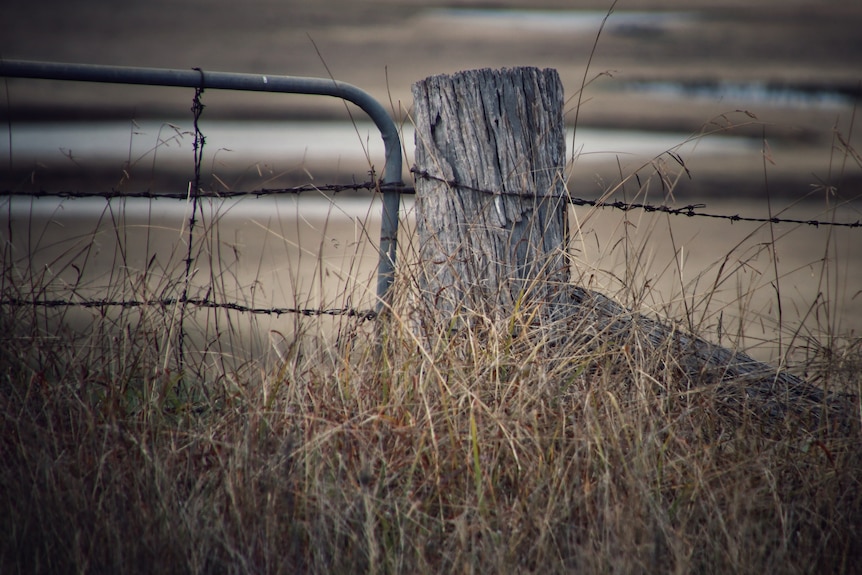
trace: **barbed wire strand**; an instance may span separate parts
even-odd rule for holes
[[[703,217],[728,220],[734,222],[772,223],[776,224],[785,223],[807,225],[816,227],[825,226],[856,228],[862,227],[862,221],[858,220],[854,222],[836,222],[811,219],[807,220],[788,218],[771,217],[767,218],[735,215],[719,214],[697,211],[707,207],[705,203],[690,204],[680,207],[633,202],[597,200],[593,200],[574,197],[567,194],[538,194],[513,191],[483,189],[433,175],[426,171],[412,167],[411,172],[417,177],[442,183],[450,187],[464,189],[483,194],[529,198],[547,199],[562,199],[575,206],[586,206],[600,208],[611,208],[626,211],[638,209],[648,212],[653,212],[690,217]]]
[[[122,300],[100,299],[74,301],[62,299],[48,299],[30,300],[19,298],[0,298],[0,304],[5,306],[58,308],[67,307],[93,308],[114,307],[128,308],[153,307],[169,307],[183,304],[213,309],[221,309],[259,315],[272,315],[297,314],[305,316],[341,316],[354,317],[364,321],[376,320],[378,313],[374,310],[363,310],[350,307],[332,308],[253,307],[234,302],[219,302],[206,298],[184,297],[143,300]]]
[[[368,181],[363,183],[317,185],[313,184],[305,184],[293,187],[275,188],[261,188],[247,191],[241,190],[235,190],[215,192],[207,192],[202,190],[199,197],[203,199],[232,199],[246,197],[262,197],[274,195],[297,195],[310,192],[326,192],[337,193],[353,191],[375,191],[379,185],[375,182]],[[118,199],[165,199],[188,200],[188,193],[160,192],[145,191],[129,192],[113,190],[104,192],[52,191],[39,190],[35,191],[22,191],[0,190],[0,197],[54,198],[65,199],[86,199],[93,198],[109,200]],[[412,187],[403,187],[398,190],[406,194],[416,193]]]
[[[447,185],[490,195],[512,196],[530,198],[562,199],[577,207],[609,208],[624,211],[639,210],[689,217],[700,217],[726,220],[732,222],[769,223],[777,224],[786,223],[822,227],[862,228],[862,219],[851,222],[836,222],[827,220],[745,216],[737,214],[722,214],[702,211],[708,204],[698,203],[677,207],[644,203],[580,198],[569,195],[552,194],[542,195],[512,191],[482,189],[435,176],[429,173],[414,168],[410,171],[420,178],[438,181]],[[379,183],[368,181],[363,183],[318,185],[306,184],[292,187],[274,188],[262,188],[244,191],[200,192],[198,200],[210,200],[287,195],[297,195],[311,192],[336,194],[346,192],[367,191],[376,192],[382,187]],[[107,200],[118,199],[165,199],[188,200],[188,193],[153,192],[149,191],[133,192],[111,191],[107,192],[47,191],[41,190],[31,192],[0,190],[0,197],[56,198],[67,199],[99,198]],[[415,195],[415,188],[410,186],[399,187],[399,192],[406,195]]]
[[[180,303],[180,311],[177,347],[179,371],[183,372],[185,339],[185,320],[188,291],[191,281],[193,258],[194,235],[200,190],[201,167],[205,143],[206,139],[199,127],[199,121],[205,107],[201,100],[204,90],[204,72],[199,68],[194,68],[201,74],[201,85],[195,89],[191,110],[193,117],[194,140],[193,145],[194,167],[194,178],[189,190],[190,199],[192,200],[191,211],[188,224],[188,245],[185,263],[184,283]]]

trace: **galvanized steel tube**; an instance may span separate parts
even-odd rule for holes
[[[325,95],[344,99],[354,104],[368,114],[381,133],[385,151],[385,164],[382,182],[383,200],[377,294],[379,299],[377,309],[382,310],[393,279],[396,254],[402,166],[400,140],[395,124],[381,104],[364,91],[350,84],[330,79],[241,73],[210,72],[198,69],[181,70],[8,60],[0,60],[0,77],[9,77],[125,84],[132,84],[249,91]]]

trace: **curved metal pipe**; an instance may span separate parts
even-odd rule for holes
[[[239,73],[213,72],[199,69],[183,70],[10,60],[0,60],[0,77],[9,77],[124,84],[150,85],[246,91],[289,93],[332,96],[351,102],[367,113],[379,130],[384,143],[385,163],[381,185],[383,200],[377,294],[379,311],[383,309],[393,279],[396,253],[402,169],[400,138],[395,124],[381,104],[364,91],[350,84],[330,79]]]

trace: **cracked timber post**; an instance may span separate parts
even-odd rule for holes
[[[416,215],[422,265],[423,304],[445,323],[460,313],[477,314],[492,320],[508,317],[515,309],[550,300],[570,274],[565,253],[567,214],[563,176],[565,161],[565,138],[562,112],[564,99],[562,85],[556,70],[524,67],[499,70],[476,70],[430,77],[413,85],[416,132]]]

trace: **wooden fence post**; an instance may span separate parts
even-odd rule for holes
[[[529,317],[552,321],[553,330],[544,330],[544,348],[553,339],[559,342],[580,341],[597,349],[623,349],[640,355],[646,368],[652,363],[670,377],[683,377],[696,384],[719,384],[721,402],[755,407],[769,419],[782,419],[790,413],[804,413],[816,427],[831,421],[846,429],[856,421],[852,397],[829,393],[792,374],[756,360],[738,350],[724,348],[677,329],[676,325],[636,313],[598,293],[570,283],[569,263],[565,255],[568,203],[563,180],[565,144],[562,114],[563,90],[555,69],[517,68],[498,71],[482,70],[430,77],[413,85],[416,133],[416,214],[420,258],[423,316],[447,326],[459,314],[496,320],[507,318],[518,309],[529,309]]]
[[[570,279],[565,253],[567,216],[563,175],[565,160],[565,138],[563,120],[563,88],[556,70],[525,67],[495,71],[484,69],[430,77],[413,85],[416,133],[416,218],[424,275],[421,281],[426,304],[445,322],[460,311],[494,319],[508,316],[516,306],[551,300],[558,287]]]

